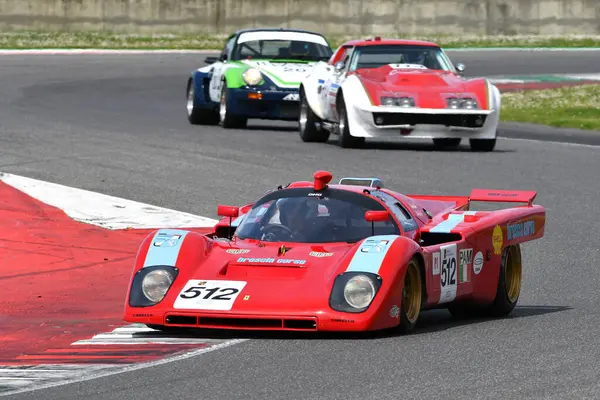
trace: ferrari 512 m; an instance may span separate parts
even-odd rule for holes
[[[263,330],[330,331],[367,331],[395,328],[404,333],[413,330],[422,311],[444,307],[457,317],[476,315],[502,316],[511,312],[520,297],[522,271],[521,244],[544,236],[546,213],[544,206],[532,204],[537,192],[475,189],[467,196],[405,195],[385,188],[378,178],[344,178],[337,184],[330,184],[333,175],[326,171],[317,171],[313,181],[299,181],[271,191],[253,203],[242,207],[218,205],[220,220],[209,235],[187,230],[161,229],[147,236],[139,249],[125,304],[125,321],[142,323],[160,331],[174,327]],[[472,210],[472,202],[515,202],[493,211]]]
[[[484,78],[465,79],[461,76],[465,68],[464,64],[454,65],[442,49],[432,42],[397,40],[382,40],[378,37],[373,40],[354,40],[341,45],[328,62],[320,62],[302,82],[300,88],[300,102],[299,133],[302,140],[308,142],[326,142],[331,133],[338,135],[340,147],[358,147],[367,138],[386,137],[400,137],[404,139],[432,139],[436,147],[458,147],[462,139],[469,139],[472,151],[494,151],[500,112],[501,97],[498,88]]]

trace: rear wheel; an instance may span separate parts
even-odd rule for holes
[[[418,262],[414,257],[408,264],[402,291],[402,301],[400,313],[400,321],[398,329],[401,333],[408,333],[415,329],[420,313],[423,297],[423,284]]]
[[[484,307],[479,307],[475,305],[464,305],[458,304],[449,306],[448,309],[453,316],[460,319],[470,318],[491,317],[501,317],[510,313],[517,304],[520,294],[522,282],[522,257],[519,243],[508,247],[503,250],[495,299],[491,305]]]
[[[320,122],[320,120],[313,112],[307,100],[303,88],[300,93],[300,105],[299,128],[299,135],[303,142],[325,142],[329,139],[330,133],[324,129],[316,127],[316,123]]]

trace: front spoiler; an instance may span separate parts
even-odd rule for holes
[[[332,310],[327,312],[320,311],[316,312],[288,313],[284,314],[268,313],[202,312],[194,312],[175,310],[170,310],[163,313],[144,314],[144,317],[126,316],[124,320],[128,322],[173,327],[203,329],[241,330],[274,331],[371,331],[394,326],[375,326],[375,312],[356,313],[358,314],[336,312]]]

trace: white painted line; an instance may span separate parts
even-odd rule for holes
[[[159,207],[85,190],[6,173],[0,173],[0,180],[9,185],[44,203],[61,209],[70,217],[78,221],[102,227],[108,229],[125,229],[129,228],[138,229],[173,228],[211,227],[218,222],[217,220],[165,208]]]
[[[196,350],[183,354],[167,357],[163,359],[146,362],[123,367],[117,366],[106,371],[73,378],[58,382],[53,382],[30,388],[19,389],[6,393],[0,393],[0,397],[22,393],[29,392],[56,387],[74,383],[78,383],[122,373],[129,372],[146,368],[183,360],[218,350],[241,343],[250,339],[234,339],[206,348]]]
[[[128,345],[151,344],[204,344],[209,345],[223,342],[223,339],[213,339],[191,336],[178,337],[178,336],[145,327],[139,324],[134,324],[114,329],[112,332],[96,334],[92,338],[75,341],[72,345]]]
[[[565,146],[578,147],[584,147],[597,150],[600,150],[600,146],[596,145],[583,144],[577,143],[573,143],[557,141],[549,140],[541,140],[521,138],[504,137],[498,136],[498,139],[510,141],[518,141],[533,142],[537,144],[544,143],[559,145]]]

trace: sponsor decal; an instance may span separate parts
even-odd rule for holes
[[[156,238],[157,240],[154,241],[153,245],[156,247],[174,247],[180,239],[181,239],[182,235],[174,234],[163,233],[159,233]]]
[[[300,97],[298,93],[291,93],[287,95],[282,99],[285,101],[299,101],[300,99]]]
[[[399,318],[400,312],[400,310],[398,306],[394,304],[390,311],[390,317],[395,318]]]
[[[330,320],[333,322],[348,323],[353,323],[356,321],[349,319],[334,319],[336,318]]]
[[[473,270],[476,275],[478,275],[481,271],[483,267],[484,263],[484,257],[481,251],[479,251],[475,256],[475,257],[473,261]]]
[[[439,303],[446,303],[454,300],[456,296],[457,286],[457,248],[456,244],[451,244],[440,247],[441,255],[440,288],[441,286]]]
[[[432,275],[439,275],[440,273],[440,252],[436,252],[432,254]]]
[[[473,249],[462,249],[459,253],[459,283],[469,282],[468,272],[469,270],[469,266],[472,263]]]
[[[517,239],[534,235],[535,231],[535,224],[533,220],[530,220],[525,222],[514,224],[507,224],[507,240],[509,241],[515,239]]]
[[[292,259],[277,259],[266,257],[268,258],[253,258],[239,257],[237,260],[238,263],[255,263],[278,264],[289,264],[302,265],[306,263],[306,260]]]
[[[250,299],[250,295],[245,295],[243,299],[245,301],[249,300]]]
[[[250,252],[250,250],[248,249],[228,249],[227,248],[226,253],[233,254],[245,254]]]
[[[328,252],[317,252],[313,251],[309,253],[309,256],[316,257],[328,257],[333,256],[334,253]]]
[[[318,192],[314,192],[316,193],[309,193],[308,196],[311,197],[319,197],[323,196],[323,194]]]
[[[493,230],[492,237],[492,242],[494,250],[494,254],[499,255],[501,254],[502,247],[503,241],[503,235],[502,228],[498,225],[496,225]]]

